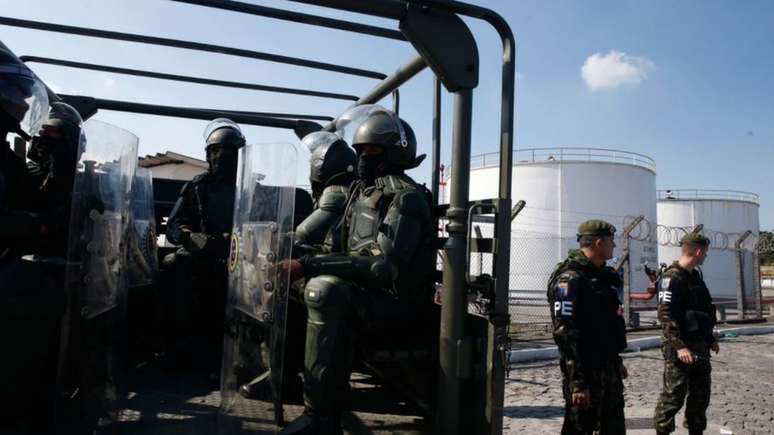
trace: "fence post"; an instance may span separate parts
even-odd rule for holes
[[[742,246],[744,240],[753,233],[749,230],[748,230],[741,234],[735,243],[736,260],[737,270],[737,301],[738,319],[746,319],[745,308],[744,293],[745,289],[744,270],[744,262]]]
[[[630,245],[630,233],[635,228],[644,220],[644,216],[640,215],[633,220],[630,224],[625,227],[622,234],[623,240],[623,251],[619,268],[620,267],[624,267],[623,281],[623,308],[625,324],[630,327],[631,313],[631,268]]]
[[[754,295],[755,307],[756,318],[759,319],[763,318],[762,296],[761,281],[760,265],[758,252],[756,243],[755,249],[751,252],[753,267],[753,273],[755,280],[753,284],[753,291]]]

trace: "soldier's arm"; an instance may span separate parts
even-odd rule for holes
[[[320,198],[318,206],[305,220],[298,225],[295,232],[295,245],[318,245],[323,243],[328,233],[343,213],[346,200],[346,194],[343,189],[326,189]]]
[[[685,309],[683,305],[683,283],[677,275],[673,274],[666,274],[662,279],[658,302],[658,318],[661,324],[667,343],[676,350],[678,350],[686,347],[681,335],[680,326],[685,316]]]
[[[167,238],[174,244],[185,245],[186,237],[185,232],[193,232],[198,230],[200,218],[199,212],[196,202],[195,194],[193,185],[189,182],[184,185],[168,219],[166,234]]]
[[[584,391],[588,386],[584,371],[584,367],[580,356],[581,342],[582,306],[579,308],[579,293],[582,282],[580,276],[572,271],[566,271],[558,276],[548,292],[553,328],[553,336],[559,351],[566,364],[568,380],[572,391]]]
[[[303,258],[304,275],[310,277],[325,274],[330,274],[365,284],[391,288],[403,268],[411,261],[418,246],[422,243],[423,231],[423,222],[430,222],[430,207],[422,193],[415,190],[406,190],[396,195],[379,229],[377,240],[380,252],[373,256],[357,256],[334,254]]]

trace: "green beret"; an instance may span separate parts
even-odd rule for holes
[[[613,236],[617,229],[611,224],[602,220],[593,219],[581,223],[578,228],[578,237],[585,236]]]
[[[698,233],[691,232],[683,236],[680,241],[680,245],[686,244],[686,243],[699,245],[704,246],[710,246],[710,240],[702,234]]]

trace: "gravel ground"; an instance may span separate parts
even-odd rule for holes
[[[712,397],[709,409],[707,434],[774,434],[774,334],[725,338],[720,344],[720,354],[713,359],[713,380]],[[563,401],[561,391],[561,377],[557,360],[512,365],[509,380],[506,386],[504,433],[517,434],[559,434],[563,416]],[[661,386],[663,360],[659,348],[623,355],[630,375],[625,381],[625,391],[627,426],[629,433],[653,433],[651,418]],[[687,433],[680,429],[677,433]]]

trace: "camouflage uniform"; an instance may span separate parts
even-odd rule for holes
[[[565,414],[562,434],[590,434],[597,429],[602,434],[625,434],[623,387],[620,371],[622,360],[618,354],[626,347],[625,328],[618,293],[622,283],[618,274],[610,267],[598,267],[591,263],[581,250],[572,250],[565,261],[558,265],[550,280],[547,294],[554,328],[553,337],[559,348],[565,403]],[[583,410],[572,404],[571,395],[587,389],[591,392],[591,405]]]
[[[685,421],[687,427],[692,433],[701,433],[706,427],[706,411],[710,400],[711,378],[711,367],[709,355],[709,349],[715,341],[712,331],[716,322],[714,306],[708,289],[699,270],[687,270],[675,262],[667,270],[662,278],[659,299],[658,316],[663,328],[663,341],[662,348],[665,361],[663,379],[663,386],[654,415],[654,426],[659,433],[671,433],[675,427],[674,417],[679,411],[687,395]],[[677,349],[688,348],[694,355],[695,362],[689,365],[682,362],[677,358]]]

